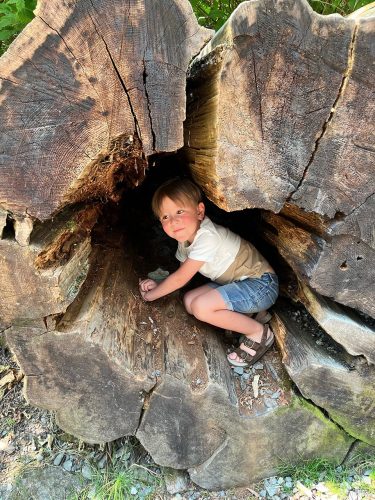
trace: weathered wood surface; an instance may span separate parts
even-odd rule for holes
[[[0,275],[1,287],[0,318],[6,324],[22,322],[26,320],[37,319],[63,312],[74,299],[87,274],[89,265],[88,259],[91,251],[91,231],[97,220],[101,208],[94,205],[63,211],[52,221],[36,224],[34,227],[30,218],[15,218],[5,217],[0,225],[2,237],[0,241]]]
[[[336,301],[364,312],[375,317],[375,289],[373,285],[375,281],[375,269],[373,265],[375,254],[375,250],[361,240],[348,234],[333,236],[321,232],[321,236],[311,233],[301,226],[284,217],[270,213],[266,213],[262,216],[269,227],[265,227],[264,235],[267,241],[273,244],[285,260],[293,269],[301,281],[307,284],[321,295],[331,297]]]
[[[283,311],[282,302],[275,308],[276,314],[272,323],[282,355],[283,362],[290,376],[303,395],[328,412],[329,416],[351,435],[371,445],[375,445],[375,367],[368,364],[364,358],[351,356],[322,332],[319,336],[316,328],[309,328],[307,321],[297,321],[298,316],[287,314]]]
[[[364,356],[368,363],[375,364],[375,330],[365,324],[360,317],[347,308],[342,308],[336,303],[315,293],[307,286],[301,282],[299,282],[298,294],[292,298],[298,300],[305,306],[307,310],[320,326],[332,339],[343,347],[347,352],[353,356]]]
[[[185,138],[186,151],[194,176],[215,203],[230,211],[254,206],[278,212],[289,198],[304,208],[333,217],[338,212],[348,214],[362,205],[374,192],[373,163],[374,159],[373,132],[374,116],[373,83],[375,76],[371,60],[374,44],[374,18],[345,19],[340,16],[319,16],[302,0],[285,0],[280,3],[268,0],[261,2],[242,2],[228,21],[193,62],[189,72],[188,109]]]
[[[124,435],[136,435],[157,463],[176,468],[187,468],[196,483],[208,488],[218,488],[244,484],[274,473],[286,457],[293,463],[303,458],[324,457],[339,462],[345,457],[353,439],[324,417],[321,412],[297,397],[284,383],[285,372],[275,351],[269,352],[263,361],[264,369],[252,372],[259,375],[257,385],[259,392],[256,398],[251,378],[242,389],[225,359],[225,350],[216,330],[186,315],[177,293],[154,303],[143,303],[137,289],[139,271],[134,249],[127,243],[118,239],[113,246],[96,245],[92,253],[89,274],[76,299],[64,315],[48,318],[46,322],[34,320],[12,327],[7,333],[8,340],[26,376],[26,396],[32,404],[55,411],[58,423],[63,429],[88,442],[109,441]],[[273,399],[265,393],[265,388],[271,393],[278,392],[278,397]],[[148,255],[147,266],[152,262]]]
[[[212,32],[199,26],[188,0],[138,0],[130,2],[123,0],[83,0],[79,2],[62,2],[58,0],[40,0],[38,4],[35,18],[23,31],[0,60],[0,82],[1,86],[0,111],[2,119],[0,125],[0,165],[2,181],[0,185],[0,206],[16,214],[45,219],[62,206],[74,200],[77,180],[89,177],[94,163],[111,152],[113,141],[120,137],[138,136],[142,151],[146,157],[155,152],[176,150],[183,145],[182,123],[185,118],[185,100],[186,72],[189,61],[210,37]],[[124,171],[123,175],[142,179],[143,173],[135,162],[131,172]],[[100,177],[89,181],[100,186]]]

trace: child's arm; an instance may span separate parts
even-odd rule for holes
[[[187,258],[178,269],[159,284],[151,289],[145,291],[140,283],[140,292],[144,300],[148,301],[152,301],[164,296],[182,287],[197,273],[204,263],[203,261],[194,260]]]

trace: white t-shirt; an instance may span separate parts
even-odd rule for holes
[[[188,242],[179,242],[176,254],[176,258],[182,263],[188,258],[205,262],[198,272],[214,281],[224,273],[234,261],[241,245],[241,238],[227,228],[221,226],[214,223],[206,216],[202,222],[192,243],[188,246]]]

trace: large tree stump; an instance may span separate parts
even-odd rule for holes
[[[291,464],[318,457],[341,463],[356,437],[372,443],[371,416],[362,430],[352,413],[344,420],[342,408],[317,392],[316,400],[348,429],[347,433],[293,389],[275,349],[267,353],[259,367],[249,370],[248,383],[234,375],[225,358],[225,348],[216,330],[186,315],[178,293],[154,303],[143,303],[138,293],[138,279],[161,264],[155,249],[164,249],[158,229],[144,226],[144,180],[150,155],[174,151],[182,146],[182,123],[185,117],[185,83],[188,63],[212,34],[198,25],[187,0],[84,0],[64,3],[40,1],[35,18],[0,61],[1,96],[0,108],[5,118],[1,124],[0,249],[5,296],[0,309],[0,328],[9,327],[7,338],[26,375],[26,395],[33,404],[55,411],[60,427],[90,443],[109,441],[125,435],[136,435],[158,464],[187,469],[195,482],[211,489],[245,484],[275,473],[286,458]],[[213,201],[227,210],[255,206],[279,211],[293,194],[302,193],[309,169],[334,120],[332,107],[337,109],[357,70],[352,58],[361,43],[365,50],[372,35],[361,36],[372,22],[316,16],[303,1],[243,2],[226,26],[191,68],[190,95],[192,105],[187,130],[189,156],[195,177]],[[296,272],[313,286],[318,262],[321,276],[328,266],[330,241],[347,242],[349,233],[361,241],[361,258],[348,274],[351,287],[363,282],[374,239],[367,214],[373,198],[351,193],[353,205],[315,210],[343,212],[318,232],[312,229],[317,215],[309,215],[303,229],[314,245],[290,252]],[[315,289],[364,310],[371,310],[370,295],[361,294],[356,300],[347,292],[345,279],[332,284],[321,279]],[[362,378],[367,372],[356,359],[356,377],[366,390]],[[335,263],[345,262],[346,243],[335,254]],[[360,141],[361,163],[367,162],[367,150]],[[293,204],[295,222],[305,213]],[[289,370],[298,383],[304,376],[297,370]],[[156,237],[141,244],[141,236],[152,234]],[[128,209],[114,215],[114,204]],[[307,382],[302,390],[313,400]],[[370,185],[361,166],[363,184]],[[349,400],[356,390],[349,384]],[[361,347],[359,355],[372,356]],[[327,245],[322,252],[319,237]],[[343,134],[342,124],[334,133]]]
[[[208,488],[221,488],[246,484],[276,472],[278,467],[286,460],[291,463],[320,456],[340,464],[354,440],[324,417],[320,411],[297,396],[286,381],[278,353],[271,351],[263,360],[263,369],[258,372],[258,396],[250,380],[243,389],[226,361],[224,348],[215,329],[197,322],[184,311],[178,293],[157,303],[142,303],[137,292],[138,272],[137,256],[128,241],[117,240],[116,248],[95,246],[91,259],[90,272],[76,299],[64,315],[51,320],[47,326],[30,322],[10,328],[8,338],[26,375],[26,394],[30,402],[56,412],[58,424],[66,431],[88,442],[109,441],[124,435],[136,435],[157,463],[170,467],[188,469],[195,483]],[[279,396],[274,399],[261,391],[267,390]],[[148,264],[153,262],[149,253]]]

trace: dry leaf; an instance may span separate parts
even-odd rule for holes
[[[0,387],[3,387],[9,383],[13,382],[15,379],[15,377],[12,371],[11,371],[8,373],[0,379]]]

